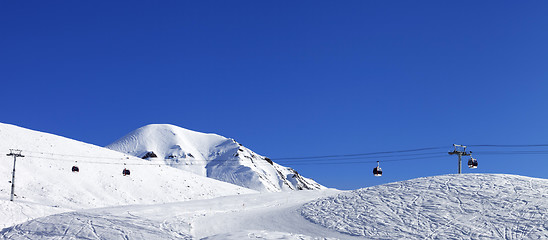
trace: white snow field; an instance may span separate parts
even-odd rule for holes
[[[346,192],[331,189],[271,192],[291,189],[281,177],[277,185],[271,182],[249,181],[263,187],[260,192],[202,176],[180,169],[166,166],[164,158],[145,160],[107,149],[62,137],[0,123],[0,229],[0,239],[548,239],[548,180],[501,174],[470,174],[435,176],[387,184]],[[215,135],[219,143],[208,138],[186,139],[190,142],[205,141],[191,149],[176,142],[181,148],[173,152],[165,148],[152,149],[163,155],[180,154],[168,159],[179,159],[193,155],[204,157],[236,153],[248,160],[236,159],[239,164],[221,165],[217,170],[234,170],[230,166],[252,172],[250,176],[268,176],[270,170],[261,168],[257,161],[266,159],[238,145],[235,149],[231,140]],[[17,159],[15,201],[9,201],[13,158],[6,156],[10,148],[22,149],[24,157]],[[122,168],[129,168],[132,175],[122,176]],[[174,140],[169,138],[152,139],[155,143]],[[78,165],[81,170],[76,173],[71,171],[72,165]],[[198,146],[216,146],[205,150]],[[279,170],[275,164],[266,163],[274,169]],[[243,180],[242,176],[235,174],[233,178]],[[172,146],[173,141],[160,146]],[[188,161],[190,166],[199,162]],[[190,167],[185,170],[198,171]]]
[[[305,203],[315,199],[340,193],[336,190],[316,190],[314,191],[289,191],[273,193],[263,193],[221,197],[213,199],[151,205],[140,205],[98,209],[64,213],[45,217],[26,222],[3,230],[0,235],[4,239],[230,239],[359,239],[312,223],[300,215],[299,208]]]
[[[135,130],[111,144],[107,148],[131,155],[157,162],[219,180],[259,191],[275,192],[287,190],[303,190],[326,189],[311,179],[305,178],[292,169],[282,166],[263,156],[257,154],[231,139],[215,134],[207,134],[193,131],[169,124],[151,124]]]
[[[291,191],[227,196],[211,199],[162,204],[125,206],[69,212],[36,219],[4,229],[0,234],[3,239],[213,239],[548,239],[548,191],[548,180],[510,175],[484,174],[464,174],[421,178],[366,188],[349,192],[342,192],[335,190]]]
[[[134,204],[152,204],[211,198],[229,195],[252,193],[256,191],[208,178],[163,165],[153,165],[148,161],[104,148],[54,135],[26,129],[12,125],[0,123],[0,229],[38,217],[66,211],[111,206]],[[16,161],[15,202],[9,202],[10,195],[13,164],[13,158],[6,155],[11,148],[21,149],[24,156]],[[122,176],[122,170],[126,167],[132,171],[130,176]],[[72,165],[78,165],[80,171],[76,173],[71,171]]]
[[[302,215],[311,221],[330,229],[357,236],[362,236],[368,239],[548,239],[548,180],[511,175],[495,174],[462,174],[420,178],[361,189],[314,201],[302,206]]]

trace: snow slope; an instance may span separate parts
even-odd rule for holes
[[[361,189],[308,203],[302,209],[302,215],[311,221],[331,229],[357,236],[375,239],[548,239],[548,180],[511,175],[477,174],[461,174],[421,178]]]
[[[164,204],[127,206],[71,212],[37,219],[5,229],[0,234],[3,239],[65,239],[76,238],[99,239],[544,239],[548,238],[547,202],[548,180],[509,175],[481,174],[432,176],[346,192],[331,190],[309,191],[291,191],[228,196],[211,199]]]
[[[0,229],[37,218],[54,214],[65,212],[72,211],[71,209],[63,208],[56,206],[51,206],[45,205],[38,203],[29,202],[20,200],[12,202],[7,199],[0,199]]]
[[[214,134],[207,134],[193,131],[167,124],[152,124],[137,129],[106,147],[130,155],[148,159],[152,162],[164,163],[170,166],[241,186],[261,191],[275,192],[286,190],[319,189],[326,188],[310,179],[303,177],[294,170],[280,165],[265,157],[261,156],[242,146],[232,139],[227,138]]]
[[[199,199],[203,199],[236,194],[254,193],[255,191],[162,165],[153,165],[148,161],[104,148],[54,135],[26,129],[7,124],[0,124],[0,227],[5,227],[34,218],[68,210],[134,204],[144,204],[163,203]],[[13,162],[13,158],[6,156],[10,148],[22,149],[25,157],[17,159],[15,189],[16,197],[14,202],[9,202]],[[122,170],[126,167],[131,170],[131,176],[122,176]],[[75,163],[80,168],[80,173],[74,173],[70,170]]]
[[[304,203],[318,198],[338,194],[337,190],[320,190],[318,191],[290,191],[271,193],[263,193],[221,197],[213,199],[154,205],[127,206],[71,212],[45,217],[4,229],[0,234],[0,238],[7,239],[69,239],[73,238],[86,239],[239,239],[354,239],[351,237],[309,222],[301,216],[298,210]]]

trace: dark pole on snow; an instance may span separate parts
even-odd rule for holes
[[[454,151],[448,152],[448,154],[452,155],[457,154],[458,156],[458,174],[461,174],[461,164],[462,166],[461,157],[464,156],[469,156],[472,154],[468,152],[466,152],[466,146],[454,144],[453,143],[454,149],[455,147]],[[462,150],[461,152],[457,147],[461,148]]]
[[[10,149],[10,153],[6,155],[9,156],[13,156],[14,159],[12,176],[11,187],[11,192],[10,201],[13,201],[14,197],[14,192],[15,184],[14,186],[15,178],[15,171],[16,161],[17,157],[25,157],[21,154],[22,150],[14,149]]]

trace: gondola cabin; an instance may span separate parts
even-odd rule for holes
[[[377,161],[378,165],[378,166],[373,169],[373,172],[374,176],[382,176],[382,169],[380,168],[379,161]]]
[[[130,175],[130,170],[126,168],[125,167],[122,173],[123,173],[123,176]]]
[[[75,165],[72,166],[72,172],[77,172],[75,173],[79,172],[79,169],[77,165],[77,161],[75,161]]]
[[[474,169],[478,167],[478,163],[476,159],[474,158],[470,158],[468,162],[468,167],[472,169]]]

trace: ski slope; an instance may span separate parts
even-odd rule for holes
[[[299,208],[305,203],[318,198],[332,195],[340,192],[335,190],[318,190],[316,191],[292,191],[272,193],[263,193],[221,197],[213,199],[151,205],[126,206],[71,212],[39,218],[28,222],[4,229],[0,234],[3,239],[162,239],[351,239],[353,238],[309,222],[300,215]]]
[[[57,207],[59,206],[53,206],[43,205],[43,204],[24,201],[19,200],[14,202],[9,201],[9,199],[4,198],[0,200],[0,229],[41,217],[55,214],[65,212],[72,211],[72,209]]]
[[[192,131],[177,126],[166,124],[151,124],[135,130],[111,144],[107,148],[162,164],[219,180],[263,192],[274,192],[290,190],[304,190],[325,189],[325,187],[308,178],[303,177],[295,170],[278,164],[269,159],[254,152],[231,139],[215,134],[209,134]]]
[[[330,229],[356,236],[377,239],[548,239],[548,180],[511,175],[493,174],[461,174],[421,178],[366,188],[311,202],[303,206],[302,215],[311,221]]]
[[[60,212],[83,209],[134,204],[155,204],[212,198],[229,195],[252,193],[256,191],[197,175],[178,169],[162,165],[153,165],[148,161],[104,148],[58,136],[6,124],[0,124],[0,227],[5,227],[31,219]],[[13,158],[6,156],[11,148],[21,149],[25,157],[17,159],[15,189],[15,202],[9,202],[13,164]],[[125,167],[131,170],[131,176],[123,176],[122,171]],[[73,165],[78,165],[80,172],[74,174],[71,170]]]
[[[548,239],[548,180],[510,175],[488,174],[464,174],[421,178],[345,192],[335,190],[293,191],[226,196],[219,198],[162,204],[125,206],[77,211],[35,219],[3,230],[0,234],[4,239],[65,239],[76,238],[99,239]]]

